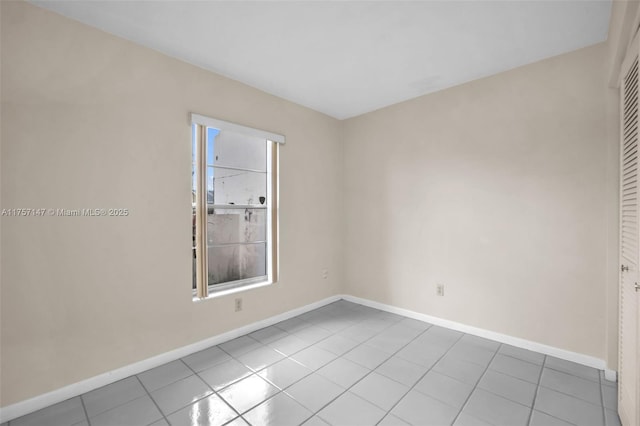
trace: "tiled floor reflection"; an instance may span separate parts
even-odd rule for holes
[[[310,312],[90,392],[9,422],[8,426],[37,425],[51,426],[60,425],[120,426],[139,425],[333,425],[457,425],[553,426],[557,425],[612,426],[620,424],[616,411],[616,387],[597,370],[537,353],[524,350],[341,300]]]

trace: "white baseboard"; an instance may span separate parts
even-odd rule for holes
[[[117,369],[64,387],[8,406],[0,408],[0,424],[46,407],[63,401],[147,370],[181,358],[207,348],[230,340],[318,308],[341,299],[341,295],[336,295],[286,312],[206,339]]]
[[[566,350],[523,339],[487,330],[440,318],[393,306],[349,295],[343,295],[342,298],[348,301],[392,313],[427,322],[436,325],[473,335],[508,344],[517,347],[530,350],[574,362],[600,370],[604,370],[606,376],[608,373],[607,381],[611,376],[615,382],[616,371],[611,370],[607,370],[605,361],[595,357]]]
[[[0,407],[0,424],[101,387],[114,382],[178,359],[199,351],[318,308],[341,299],[388,312],[401,315],[458,331],[478,336],[574,362],[604,371],[605,378],[610,381],[616,381],[616,371],[607,369],[605,361],[594,357],[503,334],[471,326],[350,295],[336,295],[319,301],[200,341],[117,369],[5,407]]]
[[[605,369],[604,371],[605,379],[608,381],[612,382],[616,382],[617,380],[617,373],[615,370]]]

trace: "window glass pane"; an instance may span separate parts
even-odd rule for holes
[[[207,232],[208,234],[208,244],[212,245],[261,241],[266,241],[266,215],[267,213],[265,209],[217,209],[209,208]]]
[[[266,243],[256,243],[258,244],[234,245],[229,246],[213,247],[208,249],[208,283],[210,285],[263,276],[267,275],[266,264]]]
[[[225,205],[266,205],[267,181],[267,177],[266,173],[208,167],[207,183],[210,192],[207,197],[210,203]]]
[[[266,154],[267,144],[265,139],[243,135],[229,131],[220,132],[216,129],[208,128],[207,133],[211,135],[208,145],[208,160],[207,164],[217,166],[238,168],[254,170],[266,172]],[[215,140],[213,137],[215,133]]]
[[[214,165],[214,159],[216,147],[219,138],[220,130],[213,128],[208,127],[206,132],[207,142],[207,165]]]
[[[214,185],[215,181],[214,176],[214,171],[213,167],[207,167],[207,176],[206,180],[207,190],[207,203],[209,204],[213,204],[214,202]]]

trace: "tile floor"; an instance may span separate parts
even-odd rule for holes
[[[38,425],[117,426],[142,425],[310,425],[457,425],[554,426],[558,425],[611,426],[620,425],[616,410],[616,387],[597,370],[541,354],[524,350],[341,300],[310,312],[216,346],[11,421],[8,426]]]

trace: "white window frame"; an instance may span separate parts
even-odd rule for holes
[[[196,201],[195,205],[196,225],[196,287],[193,291],[194,300],[202,300],[207,298],[220,296],[272,284],[277,282],[278,270],[278,146],[285,143],[285,136],[191,113],[191,125],[196,126]],[[207,145],[206,140],[207,128],[215,128],[221,132],[228,131],[265,139],[267,151],[267,192],[265,206],[260,208],[265,209],[267,213],[266,276],[257,277],[216,284],[208,285],[208,248],[206,228],[208,210],[206,174],[207,166]],[[255,206],[233,205],[214,205],[213,209],[235,208],[258,208]]]

